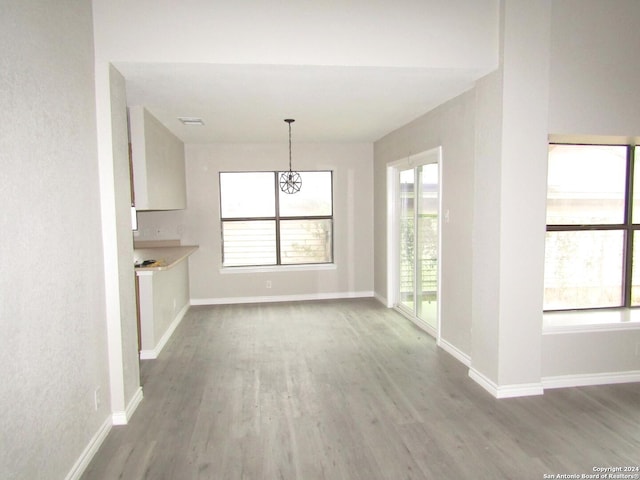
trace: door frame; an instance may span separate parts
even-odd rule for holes
[[[442,233],[442,147],[439,146],[392,162],[387,163],[387,307],[395,309],[408,318],[420,328],[435,338],[440,342],[441,320]],[[408,315],[405,309],[399,308],[399,295],[400,221],[399,214],[400,208],[399,187],[400,171],[426,164],[438,164],[438,239],[437,256],[438,260],[437,271],[437,297],[436,330],[414,314]]]

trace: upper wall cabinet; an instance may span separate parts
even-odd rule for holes
[[[136,210],[173,210],[186,208],[185,154],[183,142],[173,134],[142,106],[129,107],[129,120],[132,162],[134,197]]]

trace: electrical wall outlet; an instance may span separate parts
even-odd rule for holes
[[[99,386],[95,388],[94,395],[94,406],[96,411],[98,411],[100,407],[101,403],[100,392],[100,388]]]
[[[267,280],[266,283],[266,288],[269,289],[272,287],[272,283],[271,280]]]

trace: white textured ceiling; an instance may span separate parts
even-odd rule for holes
[[[142,63],[124,62],[114,64],[126,79],[128,105],[145,105],[150,112],[186,143],[253,143],[286,141],[288,134],[285,118],[295,118],[292,128],[294,142],[373,142],[471,87],[474,81],[487,72],[471,69],[270,65],[230,65],[175,63]],[[177,117],[200,117],[206,125],[188,127],[181,124]]]
[[[333,0],[311,1],[253,0],[193,0],[177,2],[150,0],[93,0],[95,51],[97,64],[112,63],[125,77],[129,105],[144,105],[164,124],[187,143],[238,142],[280,142],[287,139],[286,118],[296,118],[292,128],[294,142],[373,142],[471,87],[474,81],[498,66],[499,0]],[[176,118],[180,116],[201,117],[205,127],[183,127]]]

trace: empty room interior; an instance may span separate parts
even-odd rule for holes
[[[11,0],[0,5],[0,60],[2,239],[0,323],[0,479],[223,479],[640,478],[640,276],[634,272],[640,250],[640,165],[640,67],[638,63],[640,4],[637,0],[374,0],[280,2],[275,0],[156,2],[148,0]]]

